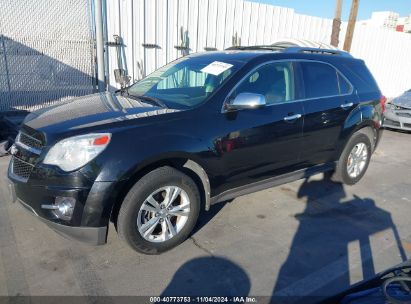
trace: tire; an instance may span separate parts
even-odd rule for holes
[[[159,254],[175,247],[187,239],[196,224],[200,210],[200,196],[199,191],[194,181],[189,177],[183,173],[171,167],[163,166],[150,172],[141,178],[130,190],[127,194],[120,208],[117,223],[119,236],[123,240],[132,248],[137,251],[146,254]],[[174,192],[180,194],[174,199],[167,200],[169,192],[172,198]],[[180,215],[179,216],[172,214],[173,210]],[[165,207],[171,200],[169,208]],[[149,221],[154,224],[150,225]],[[149,231],[154,227],[152,232]],[[152,227],[148,229],[145,227]]]
[[[368,136],[363,133],[354,133],[346,145],[337,163],[335,171],[327,174],[333,181],[338,182],[349,185],[353,185],[360,181],[364,175],[368,167],[372,153],[372,145],[370,140]],[[366,158],[362,155],[359,159],[364,159],[364,162],[359,171],[360,172],[356,171],[357,174],[352,174],[352,165],[353,164],[352,157],[350,161],[350,154],[355,151],[359,151],[358,147],[363,147],[363,149],[366,149]]]

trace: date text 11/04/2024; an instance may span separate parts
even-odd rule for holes
[[[226,297],[200,296],[196,297],[176,296],[166,296],[162,297],[150,297],[150,303],[257,303],[257,299],[254,297],[242,297],[244,296]]]

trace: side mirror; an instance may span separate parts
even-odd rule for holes
[[[226,108],[228,111],[242,109],[253,109],[262,107],[266,105],[266,99],[264,95],[253,93],[248,93],[244,92],[237,95],[230,103],[226,104]]]
[[[128,86],[129,82],[130,84],[131,77],[127,75],[126,76],[126,71],[123,69],[116,69],[114,70],[115,82],[120,84],[122,88]]]

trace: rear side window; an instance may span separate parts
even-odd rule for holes
[[[340,94],[346,94],[350,93],[351,89],[351,85],[348,82],[341,74],[337,72],[337,76],[338,80]]]
[[[305,91],[305,98],[315,98],[345,94],[349,93],[351,90],[351,85],[347,81],[335,68],[330,65],[322,63],[316,62],[301,62],[301,66],[303,75]]]

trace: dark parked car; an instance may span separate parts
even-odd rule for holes
[[[212,52],[190,55],[166,65],[140,81],[117,93],[103,93],[77,98],[67,103],[31,113],[26,118],[14,145],[8,174],[18,199],[30,211],[62,234],[94,244],[105,243],[109,221],[113,221],[120,237],[134,249],[149,254],[160,253],[176,246],[189,236],[202,209],[208,210],[215,203],[326,171],[334,180],[355,185],[363,176],[379,140],[384,100],[373,78],[363,62],[341,51],[302,48],[242,47],[221,52]]]

